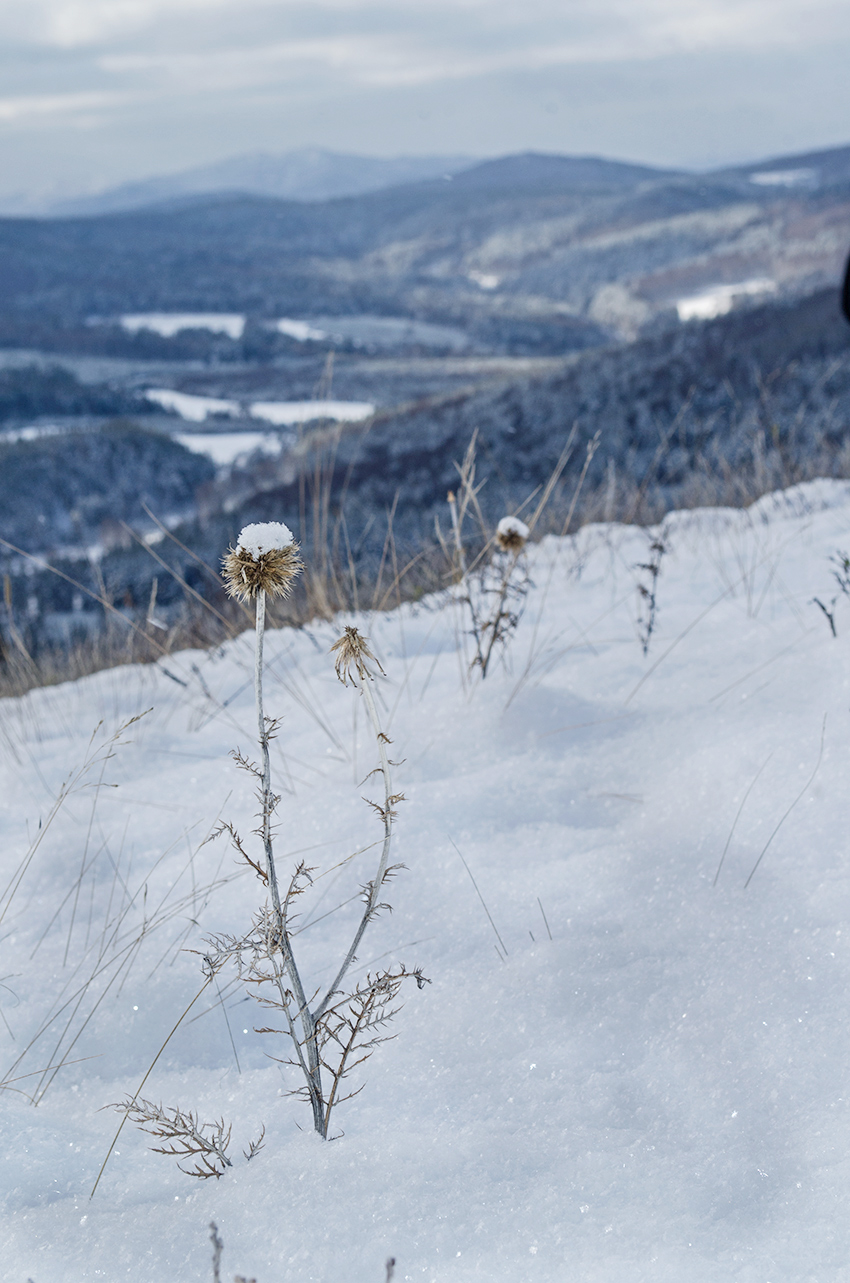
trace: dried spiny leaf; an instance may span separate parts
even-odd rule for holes
[[[268,874],[257,862],[250,857],[245,848],[240,836],[231,823],[223,822],[212,836],[218,836],[225,832],[229,834],[232,844],[244,862],[248,864],[255,871],[266,885],[268,881]]]
[[[241,750],[235,749],[230,751],[230,755],[234,760],[238,767],[245,770],[262,781],[263,774],[257,765],[243,754]]]
[[[265,1126],[262,1125],[260,1133],[256,1140],[250,1140],[248,1149],[243,1151],[244,1156],[249,1163],[261,1150],[264,1146],[265,1130]]]
[[[185,1174],[204,1179],[212,1177],[219,1179],[227,1167],[232,1165],[227,1153],[231,1135],[231,1126],[225,1127],[223,1118],[213,1123],[200,1123],[198,1117],[191,1111],[184,1112],[177,1107],[166,1108],[139,1097],[128,1101],[116,1103],[113,1107],[124,1111],[140,1129],[166,1143],[160,1146],[150,1147],[156,1152],[181,1159],[196,1158],[197,1162],[191,1169],[177,1165]]]
[[[379,662],[368,647],[368,638],[363,637],[355,627],[346,626],[344,634],[331,648],[331,653],[338,652],[335,664],[335,672],[345,686],[351,676],[352,665],[362,681],[373,677],[365,661],[372,661],[383,675],[384,671]]]

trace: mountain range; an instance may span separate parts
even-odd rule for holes
[[[292,200],[317,201],[343,196],[357,195],[400,184],[444,176],[472,166],[476,159],[466,156],[425,156],[382,158],[340,153],[317,147],[304,147],[277,155],[261,152],[232,157],[209,165],[197,166],[180,172],[122,184],[97,193],[42,204],[39,212],[55,216],[91,215],[128,210],[222,192],[233,192]]]
[[[739,299],[797,296],[837,281],[850,240],[850,146],[697,175],[589,157],[579,158],[529,153],[485,161],[454,172],[354,195],[309,201],[237,193],[197,194],[141,209],[76,217],[0,220],[0,344],[115,351],[133,341],[117,332],[117,319],[126,312],[240,312],[249,319],[242,344],[216,336],[216,354],[233,359],[269,347],[259,333],[272,318],[359,315],[407,317],[461,328],[475,350],[525,354],[565,352],[643,333],[656,322],[726,310]],[[278,335],[276,343],[298,348],[297,341]]]

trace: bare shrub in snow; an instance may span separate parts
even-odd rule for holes
[[[477,433],[473,433],[461,464],[454,463],[459,476],[458,490],[448,492],[452,531],[449,541],[436,521],[436,534],[449,564],[453,601],[460,606],[467,620],[466,633],[471,637],[475,651],[468,666],[486,678],[496,652],[505,652],[519,624],[531,583],[525,549],[555,493],[574,446],[577,429],[573,426],[560,457],[545,485],[537,488],[520,506],[520,511],[535,505],[525,522],[517,514],[502,516],[494,530],[487,524],[478,496],[485,482],[476,480]],[[567,533],[589,467],[599,443],[598,433],[587,445],[585,461],[568,504],[561,534]]]
[[[530,583],[526,560],[522,555],[530,534],[530,528],[516,516],[504,516],[493,533],[488,528],[477,497],[484,482],[475,483],[476,434],[473,434],[461,465],[457,465],[460,480],[459,493],[450,490],[448,497],[452,526],[452,548],[447,547],[438,524],[437,533],[451,562],[455,588],[453,599],[464,608],[469,623],[468,632],[474,644],[474,655],[470,666],[486,678],[496,646],[504,648],[518,625]],[[477,525],[477,540],[484,546],[468,565],[464,528],[468,518]]]

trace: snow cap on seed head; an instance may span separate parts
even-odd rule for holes
[[[496,541],[503,550],[516,552],[520,551],[527,541],[530,533],[528,526],[516,517],[512,516],[505,516],[498,523],[496,534]]]
[[[251,524],[242,529],[234,547],[230,548],[223,560],[224,578],[229,595],[245,599],[255,598],[261,590],[272,596],[286,597],[291,590],[292,581],[304,566],[298,555],[299,549],[289,528],[281,522]]]

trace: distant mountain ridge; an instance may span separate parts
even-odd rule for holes
[[[261,350],[270,356],[268,321],[336,316],[405,318],[463,330],[474,350],[524,355],[558,354],[637,335],[657,323],[665,327],[692,316],[710,316],[767,295],[789,299],[838,282],[850,244],[850,146],[769,160],[705,175],[602,159],[526,153],[485,160],[458,170],[343,197],[309,201],[234,192],[187,195],[144,208],[69,217],[0,219],[0,340],[15,346],[120,353],[131,342],[114,324],[126,312],[241,313],[248,319],[242,348],[230,341],[229,359]],[[297,342],[278,333],[274,343]],[[167,355],[161,339],[155,355]]]
[[[360,195],[396,185],[451,175],[476,163],[474,156],[407,156],[383,158],[347,154],[309,146],[278,155],[262,152],[232,157],[216,163],[113,187],[97,194],[54,202],[44,212],[51,216],[95,215],[118,212],[227,192],[303,201],[319,201],[338,197]]]
[[[373,194],[390,188],[451,180],[454,185],[469,191],[512,188],[542,194],[548,191],[590,192],[628,190],[640,184],[684,172],[592,156],[566,156],[553,153],[528,152],[482,160],[466,156],[374,158],[345,154],[318,148],[304,148],[278,156],[265,153],[250,154],[178,173],[121,185],[94,195],[53,202],[42,214],[51,217],[97,216],[146,209],[180,208],[209,199],[250,196],[312,203]]]

